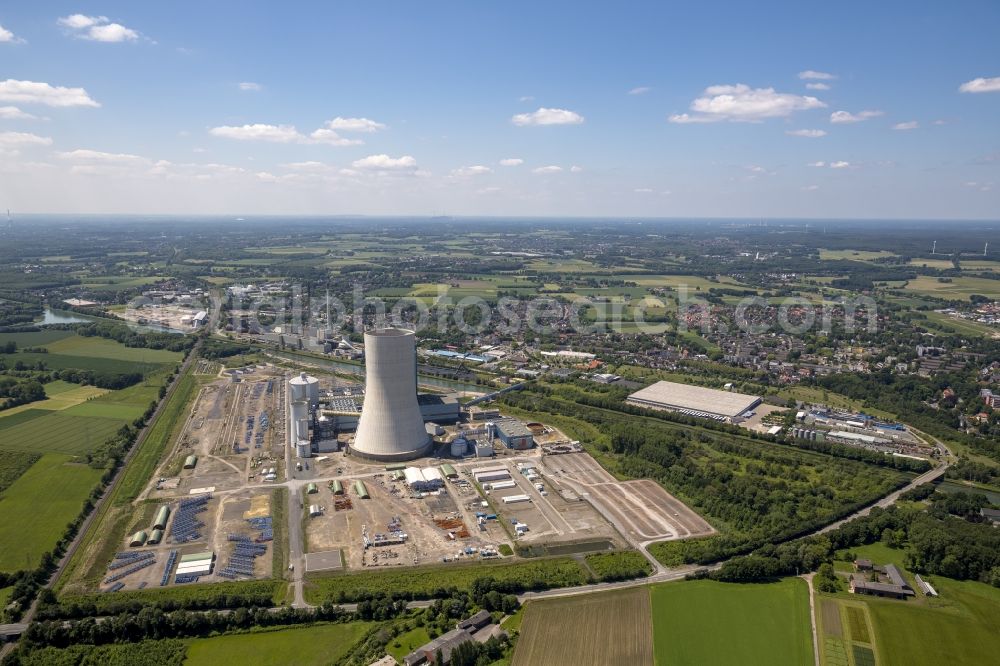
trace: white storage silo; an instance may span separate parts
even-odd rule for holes
[[[319,397],[319,380],[302,372],[300,375],[289,380],[289,401],[294,402],[307,401],[310,405],[314,407],[318,405]]]
[[[380,461],[407,460],[427,455],[434,444],[426,430],[417,400],[416,383],[416,352],[414,332],[406,329],[388,328],[365,333],[365,355],[366,377],[365,397],[354,443],[351,448],[353,455]]]
[[[299,458],[309,458],[311,455],[311,448],[309,440],[298,440],[296,444],[296,453]]]

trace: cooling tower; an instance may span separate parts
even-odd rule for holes
[[[415,334],[411,330],[388,328],[365,333],[365,355],[366,377],[365,397],[352,452],[360,457],[381,461],[409,460],[428,454],[433,445],[432,439],[426,431],[417,400]]]

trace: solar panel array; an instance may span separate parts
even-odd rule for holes
[[[197,519],[197,515],[207,509],[207,502],[212,498],[210,493],[181,501],[171,524],[171,538],[174,543],[182,543],[198,540],[201,536],[199,530],[206,525]]]
[[[108,570],[111,571],[117,570],[131,565],[147,559],[155,558],[155,553],[151,551],[140,551],[138,552],[134,552],[135,557],[116,557],[108,566]]]
[[[233,549],[226,566],[217,572],[220,577],[232,579],[240,577],[254,577],[254,565],[256,558],[265,555],[267,551],[266,542],[273,540],[273,525],[271,516],[251,518],[247,520],[252,529],[259,531],[259,535],[254,538],[241,534],[229,534],[227,538]]]
[[[133,564],[124,570],[108,577],[104,580],[104,584],[109,584],[120,580],[125,577],[156,563],[155,557],[152,558],[145,558]]]
[[[171,550],[168,557],[161,580],[160,586],[166,586],[169,582],[171,572],[178,556],[178,550]]]

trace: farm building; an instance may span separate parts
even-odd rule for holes
[[[898,567],[894,564],[887,564],[883,566],[876,565],[868,560],[858,560],[854,563],[857,571],[868,571],[885,576],[890,582],[869,581],[861,575],[852,575],[850,579],[850,591],[855,594],[860,594],[900,599],[916,595]]]
[[[530,430],[519,420],[512,418],[502,418],[494,422],[496,437],[509,449],[521,450],[531,448],[534,444],[533,436]]]
[[[665,381],[659,381],[628,396],[628,402],[635,405],[654,409],[680,412],[684,414],[724,421],[732,421],[761,403],[762,397]]]

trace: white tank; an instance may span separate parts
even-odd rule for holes
[[[299,440],[296,445],[296,452],[298,457],[303,458],[309,458],[311,455],[311,451],[310,442],[307,440]]]
[[[468,448],[468,442],[463,438],[457,438],[451,442],[450,449],[451,455],[454,457],[463,457],[467,454]]]
[[[366,376],[365,397],[352,452],[361,457],[382,461],[408,460],[426,455],[433,446],[433,440],[426,431],[417,400],[416,381],[416,353],[414,332],[406,329],[388,328],[365,333],[365,358]]]
[[[304,401],[291,403],[292,421],[291,419],[292,435],[296,440],[309,438],[308,432],[309,428],[309,417],[308,404]]]
[[[294,377],[289,380],[289,400],[293,402],[308,401],[310,405],[314,407],[318,405],[319,399],[319,380],[302,372],[298,377]]]

